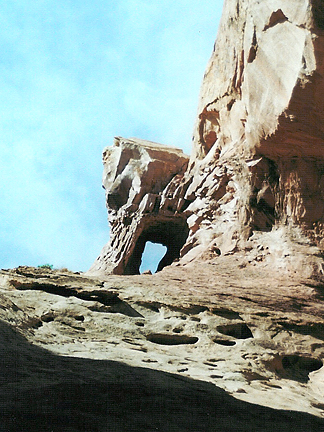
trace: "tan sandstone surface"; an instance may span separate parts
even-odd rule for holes
[[[288,275],[271,274],[259,258],[264,252],[260,251],[256,257],[235,254],[230,257],[217,257],[183,266],[171,266],[154,275],[126,276],[111,275],[101,280],[67,272],[42,270],[26,267],[1,272],[0,296],[1,338],[1,431],[28,430],[81,431],[270,431],[277,430],[318,431],[324,429],[324,350],[323,287],[312,280],[298,280]]]
[[[226,0],[217,40],[202,83],[191,157],[180,150],[135,138],[116,137],[113,145],[103,151],[104,180],[111,238],[87,273],[21,267],[0,272],[1,423],[0,432],[29,431],[193,431],[324,431],[324,285],[323,274],[324,178],[323,79],[324,7],[322,0]],[[139,274],[143,251],[148,241],[165,245],[167,249],[155,275]]]
[[[91,268],[91,273],[137,274],[146,241],[161,243],[167,247],[167,253],[160,264],[160,269],[179,258],[184,265],[212,249],[222,254],[251,247],[250,238],[256,234],[267,241],[267,232],[280,227],[288,238],[295,227],[320,248],[301,270],[298,260],[295,266],[306,276],[310,273],[322,275],[322,259],[317,259],[323,248],[324,198],[324,121],[323,102],[324,48],[324,14],[322,1],[316,0],[242,0],[224,2],[224,8],[217,39],[203,79],[193,140],[193,151],[189,160],[178,151],[154,144],[159,159],[147,158],[145,149],[149,143],[139,140],[118,138],[113,147],[105,149],[103,160],[105,173],[103,183],[106,193],[111,235],[111,239]],[[166,174],[160,182],[153,181],[147,172],[160,172],[161,163]],[[116,194],[124,199],[116,200]],[[174,157],[180,158],[175,165]]]

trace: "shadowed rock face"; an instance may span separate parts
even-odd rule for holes
[[[28,432],[42,431],[101,432],[109,430],[120,432],[128,430],[141,432],[150,430],[171,431],[213,431],[222,429],[228,431],[249,431],[254,428],[272,432],[274,424],[288,431],[294,423],[294,431],[317,431],[323,426],[323,420],[304,413],[271,409],[237,400],[212,384],[144,368],[133,368],[122,363],[78,358],[61,357],[29,344],[26,340],[4,324],[0,322],[1,358],[1,369],[0,376],[3,389],[0,393],[1,411],[0,431],[16,432],[23,430]]]
[[[322,99],[324,88],[324,8],[320,0],[260,0],[226,0],[216,42],[203,79],[193,140],[193,151],[186,170],[186,162],[182,154],[176,169],[170,154],[175,150],[159,147],[159,161],[148,161],[144,156],[145,142],[123,140],[118,150],[105,150],[104,157],[108,210],[110,215],[111,239],[92,268],[97,271],[134,274],[138,272],[145,237],[168,246],[168,255],[159,268],[179,257],[181,263],[185,264],[207,253],[227,254],[236,250],[254,247],[253,236],[257,235],[259,244],[263,242],[263,234],[282,229],[286,249],[293,251],[296,238],[305,243],[311,241],[322,249],[324,213],[324,106]],[[315,256],[319,254],[317,249],[312,264],[305,267],[307,275],[320,265]],[[162,233],[167,231],[180,233],[173,244]],[[141,161],[139,170],[134,160]]]

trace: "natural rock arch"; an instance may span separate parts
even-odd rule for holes
[[[182,217],[174,218],[170,218],[160,217],[151,222],[141,233],[137,240],[132,253],[128,259],[123,272],[126,275],[139,274],[139,271],[145,246],[148,241],[155,243],[159,243],[167,247],[167,250],[164,256],[158,264],[157,271],[161,270],[166,266],[172,264],[176,259],[180,258],[180,251],[184,244],[188,236],[189,230],[186,221]]]
[[[142,140],[134,139],[126,139],[117,137],[112,148],[105,148],[103,156],[104,168],[103,185],[106,191],[106,198],[110,225],[111,229],[110,240],[90,270],[90,272],[103,271],[107,273],[122,274],[139,274],[141,261],[146,242],[161,243],[167,247],[167,252],[159,263],[158,270],[170,264],[176,259],[180,257],[180,251],[187,239],[189,230],[186,220],[186,215],[180,211],[184,204],[184,200],[173,196],[173,188],[177,183],[177,179],[182,179],[188,163],[188,158],[181,150]],[[170,184],[172,189],[167,189]]]

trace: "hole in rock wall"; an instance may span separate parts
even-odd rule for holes
[[[203,157],[207,155],[211,148],[213,147],[217,140],[217,135],[219,131],[219,112],[216,110],[209,110],[208,112],[206,108],[200,115],[199,133],[201,148],[203,152]]]
[[[144,250],[147,242],[164,245],[166,248],[166,253],[160,261],[157,267],[157,271],[161,270],[166,266],[172,264],[172,262],[180,257],[180,251],[184,244],[188,236],[189,230],[186,220],[181,217],[168,218],[164,216],[159,217],[155,217],[151,220],[145,221],[143,230],[136,242],[135,246],[131,255],[125,264],[123,275],[132,275],[139,274]]]
[[[324,5],[322,0],[313,0],[312,3],[312,8],[314,20],[318,28],[323,29],[324,29]]]
[[[298,355],[288,355],[284,356],[277,356],[270,361],[267,365],[270,370],[275,370],[278,376],[284,378],[305,383],[307,383],[309,379],[309,374],[322,368],[323,366],[323,361],[320,359],[314,358]]]
[[[253,335],[249,327],[244,323],[233,323],[235,324],[222,325],[218,326],[217,329],[220,333],[225,334],[223,335],[231,336],[237,339],[244,339],[253,338]]]
[[[185,335],[162,334],[157,333],[153,333],[146,336],[147,340],[154,343],[164,345],[174,345],[191,344],[195,344],[199,340],[197,337],[193,337]]]
[[[288,219],[294,223],[302,227],[303,231],[313,240],[318,243],[323,237],[322,229],[320,228],[323,223],[324,217],[324,199],[323,195],[324,173],[324,161],[320,158],[302,157],[295,157],[291,158],[281,158],[279,163],[280,175],[278,209],[282,216],[282,220]],[[313,228],[317,230],[312,233]]]
[[[144,271],[149,270],[153,273],[157,271],[158,265],[161,260],[167,252],[167,248],[161,244],[153,243],[149,241],[145,244],[145,248],[142,257],[142,262],[140,268],[140,274]]]
[[[217,344],[225,346],[232,346],[236,345],[236,342],[234,341],[222,339],[213,339],[213,341]]]
[[[252,220],[252,229],[259,231],[271,231],[273,225],[274,225],[277,218],[277,197],[279,185],[280,173],[277,164],[273,161],[265,157],[263,157],[260,163],[259,163],[251,170],[253,178],[253,191],[250,200],[250,205],[253,213]]]

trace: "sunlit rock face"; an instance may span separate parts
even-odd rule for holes
[[[194,146],[188,174],[196,180],[198,176],[205,177],[197,188],[192,184],[192,199],[194,194],[204,200],[199,211],[204,224],[208,220],[213,226],[211,230],[218,242],[235,247],[256,231],[268,231],[279,224],[298,226],[314,238],[321,238],[324,205],[323,196],[324,173],[323,72],[323,48],[324,10],[322,1],[296,0],[246,1],[225,1],[224,9],[217,40],[202,83],[197,120],[194,133]],[[212,175],[227,184],[223,188],[224,195],[216,200],[201,196],[208,187],[207,195],[211,194],[211,184],[216,185]],[[219,170],[223,170],[227,173],[219,176]],[[212,216],[204,218],[207,213]]]
[[[181,150],[138,139],[126,139],[117,137],[112,147],[107,147],[103,153],[104,172],[103,177],[103,186],[106,191],[106,200],[111,231],[110,241],[92,267],[90,271],[98,271],[111,272],[117,274],[138,274],[141,263],[141,258],[147,241],[164,244],[168,249],[160,263],[158,269],[170,264],[176,259],[180,257],[180,250],[186,240],[188,233],[186,218],[181,212],[183,202],[173,190],[168,194],[168,185],[172,179],[172,185],[176,184],[178,178],[182,178],[188,164],[188,157]]]
[[[193,140],[193,150],[187,167],[187,159],[176,150],[132,140],[118,139],[112,150],[105,150],[104,157],[105,172],[104,177],[111,230],[111,240],[91,269],[122,274],[137,273],[145,243],[149,240],[167,245],[168,252],[159,269],[180,257],[180,263],[185,264],[200,257],[228,253],[256,246],[253,241],[263,244],[263,238],[269,242],[269,233],[281,232],[286,256],[297,238],[299,242],[312,242],[322,248],[324,220],[324,105],[322,99],[324,87],[324,8],[321,0],[226,0],[215,46],[203,79]],[[177,163],[172,158],[176,155]]]

